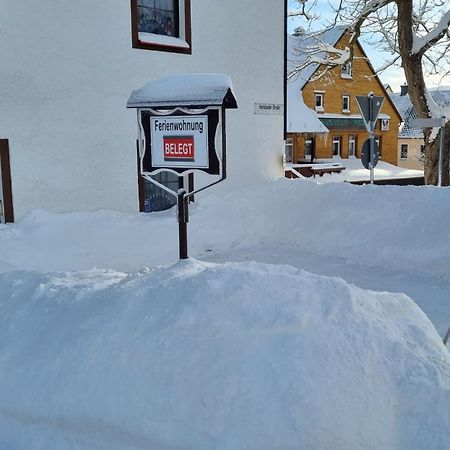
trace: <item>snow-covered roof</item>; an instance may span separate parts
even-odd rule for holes
[[[401,95],[401,93],[390,93],[390,97],[399,111],[404,122],[399,134],[399,137],[406,138],[412,138],[423,139],[423,132],[422,128],[413,128],[408,125],[410,121],[417,118],[417,114],[412,104],[409,94]],[[441,90],[428,90],[432,98],[440,108],[448,108],[450,105],[450,89],[445,89]]]
[[[316,112],[309,108],[304,103],[302,93],[299,89],[295,82],[290,86],[288,85],[287,112],[287,133],[328,133],[328,128],[318,119]]]
[[[288,78],[287,87],[287,131],[295,133],[327,133],[328,130],[318,118],[316,113],[304,104],[301,91],[320,65],[319,63],[312,63],[305,67],[293,76]],[[307,47],[317,46],[318,42],[334,46],[346,31],[346,27],[336,27],[321,33],[307,34],[289,35],[287,39],[288,43],[288,74],[302,66],[306,62],[307,56],[304,51]]]
[[[237,103],[233,91],[232,82],[230,76],[219,74],[179,74],[168,76],[152,81],[148,83],[140,89],[133,91],[127,103],[127,108],[158,107],[191,106],[223,105],[227,108],[237,108]]]
[[[336,44],[348,28],[344,26],[338,26],[319,33],[307,34],[289,35],[287,39],[287,62],[288,74],[302,66],[306,61],[308,57],[307,53],[303,51],[309,47],[317,47],[318,43],[322,43],[331,46],[335,46]],[[293,77],[298,83],[298,88],[303,89],[304,85],[309,81],[317,69],[320,65],[318,62],[310,64],[298,71]],[[325,56],[325,53],[321,54],[319,53],[315,55],[318,59]]]

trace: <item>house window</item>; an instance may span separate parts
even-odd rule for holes
[[[305,139],[304,152],[305,158],[311,157],[313,148],[313,143],[312,139]]]
[[[323,112],[324,110],[324,94],[322,93],[315,93],[315,110],[318,111]]]
[[[150,212],[161,211],[171,208],[177,203],[175,196],[157,186],[148,180],[143,178],[142,177],[143,187],[143,212],[150,213]],[[180,178],[176,175],[170,172],[160,172],[160,173],[152,177],[157,181],[165,186],[175,192],[180,188]]]
[[[406,144],[401,144],[400,159],[404,160],[408,158],[408,145]]]
[[[383,131],[387,131],[389,130],[390,120],[388,119],[381,119],[381,130]]]
[[[292,138],[288,138],[285,142],[285,161],[288,163],[292,163],[293,161],[293,140]]]
[[[352,78],[352,66],[350,61],[346,61],[341,67],[341,77],[344,78]]]
[[[419,157],[420,161],[424,161],[425,157],[425,145],[423,144],[420,145],[420,150]]]
[[[348,95],[343,95],[342,98],[342,108],[343,112],[350,112],[350,96]]]
[[[191,54],[191,48],[190,0],[131,0],[132,28],[132,38],[133,48],[144,49]]]
[[[333,137],[332,146],[332,150],[333,156],[340,156],[341,148],[341,137]]]
[[[381,137],[379,136],[375,136],[375,142],[376,142],[378,146],[378,150],[379,156],[381,159],[382,153],[382,148]]]
[[[348,155],[349,157],[353,157],[355,156],[356,148],[356,136],[352,135],[349,136],[348,147]]]

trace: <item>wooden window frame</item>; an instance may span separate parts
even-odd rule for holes
[[[313,153],[313,148],[314,142],[313,144],[313,140],[314,139],[306,137],[304,141],[304,158],[311,158],[311,157]],[[311,151],[307,151],[308,148]],[[312,144],[310,145],[307,144]]]
[[[389,131],[390,127],[390,119],[380,119],[380,127],[381,131]]]
[[[285,154],[284,152],[285,158],[285,162],[288,163],[292,163],[294,159],[294,139],[291,137],[289,137],[285,139]]]
[[[323,112],[324,110],[324,102],[325,94],[322,92],[314,92],[314,100],[315,110],[319,112]],[[319,105],[317,105],[317,99],[320,98],[321,98],[321,104]]]
[[[375,141],[377,142],[378,146],[379,153],[379,157],[382,158],[382,137],[379,135],[375,135]]]
[[[408,158],[408,154],[409,148],[408,144],[401,144],[400,149],[400,159],[403,160],[407,160]],[[404,154],[403,149],[406,148],[406,152]]]
[[[14,222],[14,215],[13,200],[12,189],[11,172],[10,165],[9,142],[7,139],[0,139],[0,152],[1,178],[2,182],[0,188],[3,194],[3,206],[5,222],[10,223]]]
[[[419,161],[422,161],[422,163],[425,159],[425,144],[420,144],[419,151]]]
[[[352,79],[352,75],[353,73],[352,69],[352,65],[351,61],[348,61],[341,65],[341,78],[350,79]]]
[[[357,136],[355,135],[349,135],[348,138],[348,158],[354,158],[356,157],[357,143]],[[351,143],[353,143],[353,154],[350,154],[350,151]]]
[[[350,95],[348,94],[343,94],[342,97],[342,112],[346,113],[350,113],[351,112],[350,107]],[[344,107],[344,99],[347,99],[348,107],[346,110]]]
[[[333,136],[332,139],[332,157],[336,156],[337,157],[343,157],[341,156],[342,152],[342,136]],[[334,144],[337,143],[338,145],[338,152],[336,155],[334,152]]]
[[[180,41],[180,45],[170,45],[158,43],[158,35],[155,34],[155,42],[146,42],[139,39],[138,22],[138,0],[131,0],[131,21],[132,43],[132,48],[158,51],[185,54],[192,54],[191,14],[191,0],[177,0],[177,4],[180,11],[177,22],[180,30],[181,28],[181,22],[184,18],[184,35],[173,39]],[[184,12],[182,10],[184,4]],[[187,44],[187,46],[181,45],[183,44]]]

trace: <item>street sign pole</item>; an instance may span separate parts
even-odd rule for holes
[[[185,189],[181,188],[178,192],[177,199],[178,214],[179,232],[179,256],[180,260],[188,259],[187,231],[188,215],[188,203]]]
[[[443,178],[444,153],[445,135],[445,117],[442,117],[442,122],[440,138],[440,142],[439,161],[439,176],[438,185],[442,188]]]
[[[369,96],[369,129],[370,151],[370,160],[369,164],[370,170],[370,184],[374,184],[374,163],[373,165],[374,157],[374,130],[375,130],[373,114],[373,104],[374,98],[373,94]]]
[[[377,164],[379,156],[377,146],[375,139],[375,132],[376,122],[384,101],[384,97],[376,96],[371,92],[366,96],[356,96],[356,100],[368,133],[368,142],[365,143],[364,148],[364,158],[363,165],[370,170],[370,183],[374,184],[374,169]]]

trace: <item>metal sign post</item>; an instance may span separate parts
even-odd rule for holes
[[[438,185],[442,188],[443,178],[444,154],[445,136],[445,117],[442,117],[442,123],[440,137],[440,142],[439,163],[439,178]]]
[[[369,155],[368,167],[370,171],[370,183],[374,184],[374,168],[375,168],[379,159],[375,157],[377,150],[377,144],[375,140],[375,128],[377,119],[384,101],[384,97],[376,96],[372,92],[365,96],[356,96],[357,103],[359,108],[369,136]]]
[[[186,196],[186,192],[183,188],[178,191],[177,202],[178,212],[179,234],[179,255],[180,259],[188,259],[187,234],[188,212],[188,202]]]
[[[3,224],[6,222],[5,219],[3,204],[3,186],[2,175],[2,171],[1,162],[0,164],[0,223]]]
[[[410,121],[410,128],[435,128],[440,127],[440,143],[439,156],[438,179],[438,186],[442,187],[443,177],[444,148],[445,140],[445,129],[446,117],[444,116],[440,118],[424,118],[414,119]]]

